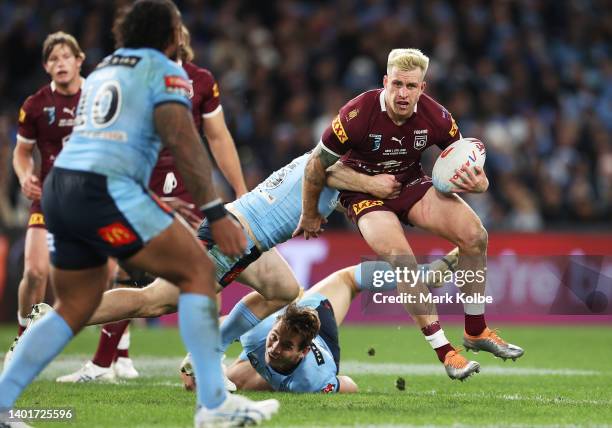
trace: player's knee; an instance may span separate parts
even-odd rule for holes
[[[163,296],[156,293],[154,287],[141,289],[139,294],[141,299],[139,307],[140,308],[138,314],[134,317],[143,317],[147,318],[158,317],[167,314],[177,312],[177,301],[170,301]]]
[[[487,251],[488,239],[488,233],[482,224],[478,221],[473,224],[464,230],[459,239],[458,245],[463,253],[472,254],[481,254]]]

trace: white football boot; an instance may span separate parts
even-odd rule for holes
[[[182,362],[180,366],[180,372],[188,376],[195,376],[194,372],[190,353],[188,353]],[[226,371],[226,367],[223,363],[226,357],[227,356],[223,355],[222,360],[222,365],[224,382],[225,388],[228,392],[233,393],[237,390],[236,386],[227,376]]]
[[[111,381],[115,380],[115,372],[112,367],[101,367],[95,364],[91,361],[87,361],[83,367],[76,371],[70,374],[58,377],[55,382],[64,383],[82,383],[100,381]]]
[[[275,399],[271,399],[260,401],[253,401],[243,396],[235,394],[228,394],[226,400],[218,407],[214,409],[208,409],[204,407],[200,407],[196,413],[194,420],[196,428],[216,428],[237,427],[257,425],[265,420],[269,420],[278,410],[281,404]]]
[[[51,306],[45,303],[40,303],[32,306],[32,310],[28,316],[28,320],[27,322],[26,329],[39,320],[47,313],[53,310]],[[4,366],[5,368],[12,357],[15,348],[19,342],[21,336],[16,336],[9,349],[4,357]]]
[[[139,377],[139,372],[135,369],[133,361],[131,358],[123,357],[118,357],[112,366],[116,377],[124,379],[134,379]]]

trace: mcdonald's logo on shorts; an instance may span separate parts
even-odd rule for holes
[[[379,200],[365,200],[358,203],[353,204],[352,206],[353,212],[354,210],[355,215],[359,215],[359,213],[366,209],[368,209],[377,206],[381,206],[384,204],[383,201]]]
[[[137,240],[137,238],[135,234],[123,224],[121,222],[117,222],[98,229],[98,234],[103,240],[111,245],[111,246],[116,247],[127,245]]]
[[[28,223],[28,226],[43,226],[45,225],[44,216],[42,213],[32,213],[30,216]]]

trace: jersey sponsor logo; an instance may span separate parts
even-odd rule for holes
[[[354,110],[350,111],[346,117],[346,120],[349,121],[353,119],[358,116],[359,112],[359,109],[352,109]]]
[[[254,352],[251,352],[247,354],[247,356],[250,362],[253,367],[257,367],[259,364],[258,358],[256,356]]]
[[[449,134],[451,137],[455,137],[458,131],[458,127],[455,120],[454,120],[451,115],[451,129],[449,130]]]
[[[218,84],[216,83],[214,83],[212,90],[213,96],[214,98],[218,98],[220,94],[219,91]]]
[[[18,121],[20,122],[18,123],[24,123],[26,118],[26,113],[24,109],[22,108],[20,108]]]
[[[414,147],[416,150],[420,150],[424,148],[427,144],[427,136],[426,134],[424,135],[415,135],[414,140]]]
[[[54,123],[56,115],[55,114],[55,108],[54,106],[50,106],[48,107],[44,107],[43,110],[46,115],[47,115],[48,123],[50,125]]]
[[[166,174],[162,190],[164,194],[170,194],[178,185],[178,181],[174,172],[171,171]]]
[[[333,119],[332,124],[332,129],[334,133],[338,139],[342,144],[346,142],[348,140],[348,136],[343,126],[339,117],[340,116],[337,116]]]
[[[184,95],[185,97],[189,97],[190,91],[193,91],[192,87],[187,80],[180,76],[170,75],[164,77],[164,81],[166,89],[166,92],[172,93],[176,93]]]
[[[138,63],[141,59],[141,57],[135,56],[114,55],[110,55],[104,59],[95,69],[99,69],[108,66],[124,66],[134,68]]]
[[[379,200],[365,200],[358,203],[353,204],[352,207],[353,210],[356,216],[357,215],[363,211],[370,208],[384,205],[383,201]]]
[[[130,244],[137,240],[136,235],[120,222],[116,222],[106,226],[98,229],[98,234],[103,240],[109,244],[114,247],[118,247]]]
[[[323,393],[332,393],[335,389],[334,385],[330,383],[329,383],[320,391]]]
[[[455,148],[453,147],[449,147],[443,151],[440,155],[440,158],[444,158]]]
[[[311,343],[310,347],[318,366],[325,364],[325,361],[321,351],[318,348],[314,343]]]
[[[32,213],[30,216],[28,223],[28,226],[43,226],[45,225],[44,216],[42,213]]]
[[[58,126],[61,127],[73,127],[75,124],[75,119],[60,119],[59,123],[58,121]]]
[[[403,144],[403,139],[406,137],[404,136],[400,139],[396,137],[391,137],[391,141],[395,141],[399,143],[401,147]]]

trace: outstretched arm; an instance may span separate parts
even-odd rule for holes
[[[302,191],[302,212],[299,223],[293,234],[294,238],[302,232],[307,240],[312,237],[316,238],[322,232],[321,227],[325,220],[318,211],[318,201],[326,180],[326,169],[337,161],[339,157],[325,149],[322,143],[319,143],[311,155],[305,168]]]
[[[388,174],[380,174],[372,176],[360,173],[340,162],[339,161],[327,168],[326,184],[330,187],[340,190],[345,190],[366,193],[380,199],[393,199],[398,197],[401,189],[401,183],[397,182],[394,175]]]

